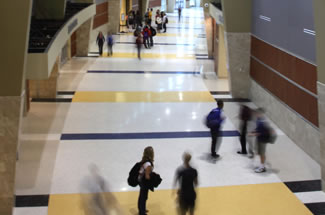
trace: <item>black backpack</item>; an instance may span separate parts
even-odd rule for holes
[[[129,173],[129,176],[127,180],[129,185],[133,187],[136,187],[139,183],[138,179],[139,175],[139,172],[141,167],[143,163],[141,162],[137,162],[132,168]]]
[[[168,22],[168,18],[166,17],[165,23],[167,24]]]

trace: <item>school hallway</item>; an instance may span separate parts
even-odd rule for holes
[[[163,180],[159,187],[148,195],[147,208],[150,215],[176,215],[176,196],[171,195],[175,171],[182,163],[182,154],[188,150],[192,155],[192,165],[198,170],[199,182],[196,215],[309,215],[321,210],[319,204],[325,202],[325,194],[321,190],[321,172],[319,164],[308,155],[270,121],[277,134],[276,144],[267,144],[267,172],[258,174],[253,171],[259,160],[258,156],[252,159],[236,153],[240,149],[238,112],[240,104],[246,104],[253,108],[258,108],[248,100],[233,99],[229,91],[228,79],[218,79],[214,71],[214,60],[208,58],[203,8],[183,9],[181,21],[179,23],[177,12],[168,15],[167,33],[160,33],[154,37],[155,46],[150,49],[142,48],[142,59],[138,61],[133,33],[123,33],[114,36],[113,56],[107,56],[107,47],[104,48],[104,56],[98,57],[97,45],[93,43],[88,57],[75,57],[64,65],[60,72],[58,82],[58,95],[56,100],[33,99],[29,113],[22,122],[22,131],[16,173],[16,200],[15,215],[80,215],[85,214],[83,197],[89,195],[89,187],[84,185],[84,180],[89,174],[89,165],[96,164],[108,185],[126,215],[138,215],[137,204],[139,187],[133,188],[128,185],[127,178],[131,167],[142,158],[143,149],[147,146],[152,146],[155,152],[154,171],[160,174]],[[211,109],[216,108],[216,99],[223,99],[226,118],[222,131],[222,142],[219,152],[221,157],[215,161],[209,158],[211,140],[209,131],[203,121]]]

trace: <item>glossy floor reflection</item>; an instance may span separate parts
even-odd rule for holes
[[[317,187],[320,177],[320,166],[298,147],[274,125],[279,136],[276,144],[269,146],[267,152],[267,173],[257,174],[252,170],[258,163],[258,157],[252,159],[236,154],[240,146],[238,132],[238,117],[239,103],[234,100],[229,92],[228,79],[218,79],[214,71],[214,60],[207,59],[207,47],[203,14],[203,8],[183,9],[183,16],[180,23],[176,13],[168,15],[170,20],[166,34],[155,37],[156,45],[150,49],[143,49],[143,57],[141,61],[135,58],[134,36],[127,34],[115,35],[114,57],[96,57],[98,50],[94,41],[90,45],[89,57],[72,59],[62,66],[58,82],[58,98],[67,100],[49,100],[45,102],[32,102],[30,111],[22,122],[21,144],[19,150],[20,159],[17,163],[16,184],[17,205],[14,215],[78,215],[83,214],[80,199],[89,192],[88,186],[83,186],[83,180],[89,173],[88,165],[96,165],[126,214],[136,214],[137,189],[127,185],[127,176],[134,163],[140,160],[145,147],[151,145],[155,151],[155,170],[163,177],[163,182],[154,193],[150,193],[148,205],[151,214],[175,214],[176,206],[170,194],[176,169],[181,163],[181,155],[186,149],[193,154],[192,162],[199,172],[199,195],[197,215],[216,214],[242,215],[263,214],[288,214],[292,215],[311,214],[306,207],[320,207],[314,202],[324,202],[325,194]],[[222,145],[219,152],[221,156],[216,162],[209,157],[210,143],[209,131],[204,122],[205,117],[216,104],[218,98],[225,99],[225,114],[227,118],[223,127]],[[303,189],[296,190],[282,182],[295,182],[299,185],[306,184]],[[35,198],[41,200],[39,205],[35,204]],[[256,108],[251,102],[247,104]]]

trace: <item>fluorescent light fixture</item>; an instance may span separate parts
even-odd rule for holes
[[[265,17],[267,16],[260,15],[259,18],[266,21],[271,22],[271,18],[269,17]]]
[[[316,32],[315,31],[304,28],[303,31],[304,33],[309,34],[315,36]]]

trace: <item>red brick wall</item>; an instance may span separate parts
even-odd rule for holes
[[[317,79],[317,75],[316,66],[313,65],[296,57],[291,55],[252,36],[251,59],[251,77],[258,83],[306,119],[313,124],[318,127],[318,107],[317,98],[310,93],[318,94],[316,85]]]
[[[96,14],[93,21],[93,29],[95,29],[100,26],[104,24],[108,23],[108,2],[106,2],[104,3],[98,4],[96,7]]]

